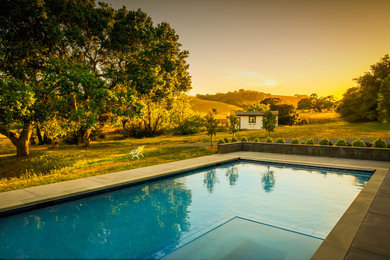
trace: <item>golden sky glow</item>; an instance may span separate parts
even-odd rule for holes
[[[140,8],[151,16],[155,24],[166,20],[176,31],[184,48],[190,51],[189,61],[193,87],[190,94],[223,92],[241,89],[250,89],[275,94],[288,95],[317,93],[322,96],[333,95],[340,97],[345,90],[354,85],[353,78],[360,76],[382,57],[390,51],[390,0],[310,0],[306,1],[298,0],[239,0],[235,1],[224,0],[107,0],[113,7],[118,8],[124,5],[130,10]]]

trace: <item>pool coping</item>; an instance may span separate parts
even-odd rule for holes
[[[141,168],[67,181],[0,193],[0,217],[20,213],[18,212],[32,210],[36,208],[49,206],[58,203],[65,199],[71,200],[124,187],[180,174],[193,170],[207,167],[241,159],[301,166],[317,167],[364,171],[375,171],[371,178],[337,223],[313,256],[312,259],[344,259],[351,247],[352,243],[368,212],[390,168],[390,163],[382,163],[377,166],[378,162],[347,159],[339,159],[324,157],[316,157],[293,155],[271,154],[255,152],[237,152],[228,154],[216,154]]]

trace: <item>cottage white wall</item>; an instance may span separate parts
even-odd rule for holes
[[[246,130],[257,129],[262,129],[262,122],[263,116],[256,116],[256,123],[249,123],[249,116],[239,116],[240,120],[240,128],[241,130],[248,129]]]

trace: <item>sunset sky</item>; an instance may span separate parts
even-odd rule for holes
[[[361,75],[373,64],[390,51],[390,0],[325,0],[321,1],[311,0],[240,0],[235,1],[223,0],[107,0],[113,7],[118,8],[124,5],[130,10],[141,9],[150,15],[155,23],[166,21],[176,30],[184,49],[189,50],[190,54],[188,61],[192,78],[192,89],[190,94],[201,94],[231,91],[241,89],[250,89],[275,94],[289,95],[317,93],[322,96],[333,95],[340,98],[345,90],[355,84],[352,79]]]

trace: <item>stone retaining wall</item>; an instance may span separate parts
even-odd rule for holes
[[[234,142],[236,143],[218,144],[218,153],[222,154],[241,151],[265,152],[270,153],[291,154],[302,155],[316,156],[331,157],[365,160],[390,161],[390,149],[372,148],[351,147],[329,146],[314,145],[292,144],[259,143],[253,142]]]

